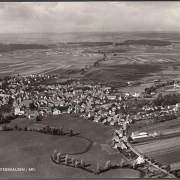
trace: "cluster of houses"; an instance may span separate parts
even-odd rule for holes
[[[82,116],[86,119],[92,120],[93,122],[102,123],[106,125],[113,125],[111,126],[117,125],[121,126],[122,125],[125,123],[131,123],[131,118],[130,120],[129,115],[127,115],[119,113],[119,111],[122,107],[121,108],[121,103],[120,103],[114,102],[116,103],[109,103],[96,107],[92,110],[90,112],[84,113],[80,116]],[[123,108],[125,108],[124,106]]]
[[[27,77],[7,77],[0,79],[0,106],[8,103],[10,99],[13,99],[13,110],[15,115],[26,116],[30,119],[35,119],[37,116],[56,115],[64,113],[81,113],[81,117],[82,116],[93,121],[114,126],[115,125],[123,126],[125,124],[129,124],[135,121],[139,120],[150,119],[159,116],[163,116],[166,114],[174,114],[178,112],[180,108],[180,104],[173,106],[162,107],[158,107],[151,105],[143,106],[142,110],[136,114],[131,115],[125,114],[120,113],[120,109],[125,109],[129,107],[124,102],[129,99],[134,97],[139,98],[143,97],[143,93],[122,93],[119,95],[112,95],[112,88],[100,84],[96,85],[87,85],[81,84],[78,80],[67,83],[61,84],[55,83],[51,85],[47,85],[43,83],[47,80],[57,79],[57,76],[43,75],[32,75]]]
[[[77,81],[72,81],[71,83],[63,85],[61,84],[43,85],[43,81],[49,80],[53,78],[57,78],[56,76],[36,75],[32,75],[27,77],[15,77],[9,78],[11,77],[1,79],[0,84],[0,101],[1,105],[7,104],[9,102],[9,98],[13,98],[13,104],[14,114],[20,116],[25,115],[31,119],[33,119],[39,115],[57,115],[63,113],[82,113],[86,112],[88,113],[93,111],[95,107],[101,105],[105,104],[110,101],[117,100],[117,96],[113,96],[109,95],[112,88],[98,85],[84,85]]]

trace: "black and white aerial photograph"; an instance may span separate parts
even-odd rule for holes
[[[176,1],[147,2],[143,1],[93,2],[0,2],[0,178],[147,178],[180,178],[180,22],[180,2]]]

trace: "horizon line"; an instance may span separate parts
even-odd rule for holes
[[[180,31],[172,31],[162,30],[158,31],[160,30],[156,30],[154,31],[71,31],[55,32],[0,32],[0,34],[56,34],[71,33],[180,33]]]

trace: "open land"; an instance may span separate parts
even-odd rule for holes
[[[60,44],[53,47],[44,47],[38,46],[34,49],[24,49],[4,50],[0,55],[0,76],[13,76],[18,75],[22,76],[34,74],[41,74],[52,75],[57,74],[59,78],[54,81],[57,82],[73,78],[86,82],[105,83],[110,83],[133,81],[137,80],[142,82],[141,86],[123,88],[122,92],[132,92],[136,91],[141,92],[147,87],[152,86],[152,82],[157,79],[162,82],[174,79],[179,80],[180,61],[179,60],[180,44],[176,42],[166,41],[159,41],[156,47],[157,41],[137,41],[128,40],[124,37],[121,42],[93,42],[80,43],[82,42]],[[36,168],[36,172],[13,172],[3,173],[0,177],[35,178],[42,177],[51,178],[61,177],[76,178],[82,177],[89,178],[93,178],[97,176],[78,169],[62,166],[50,162],[48,158],[53,152],[56,149],[62,153],[67,153],[79,159],[84,159],[94,170],[98,162],[104,164],[109,160],[113,163],[118,163],[125,157],[117,151],[111,148],[110,144],[115,127],[110,126],[106,126],[100,123],[96,123],[89,121],[84,121],[84,119],[67,114],[47,117],[37,124],[28,120],[20,119],[13,120],[9,125],[13,127],[16,125],[23,127],[39,127],[46,125],[58,127],[62,126],[67,132],[70,127],[77,135],[73,137],[68,137],[64,136],[58,137],[53,136],[36,132],[16,132],[12,131],[8,132],[0,132],[1,152],[0,164],[7,167],[31,167]],[[150,132],[159,131],[167,137],[146,141],[139,142],[133,145],[136,150],[144,155],[152,157],[162,164],[172,164],[180,162],[179,153],[180,147],[179,140],[179,119],[153,124],[150,120],[146,127],[131,126],[133,130]],[[123,177],[140,177],[139,170],[123,169],[110,171],[98,175],[98,177]],[[104,52],[106,56],[105,60],[99,62],[98,66],[93,66],[97,61],[104,58]],[[167,91],[170,89],[162,88],[159,92]],[[90,147],[89,142],[93,142]],[[177,133],[176,135],[172,136],[173,133]]]
[[[70,178],[87,177],[95,178],[97,176],[88,173],[79,169],[76,169],[55,164],[50,161],[48,157],[52,154],[55,149],[62,153],[67,153],[71,156],[78,159],[84,159],[89,165],[90,163],[92,169],[96,168],[97,161],[104,164],[109,160],[113,163],[119,163],[122,158],[125,158],[121,154],[111,148],[108,142],[111,140],[112,136],[113,128],[109,126],[105,126],[101,124],[93,123],[89,121],[85,121],[81,118],[75,118],[69,114],[65,114],[57,116],[50,116],[43,120],[40,124],[41,124],[59,127],[59,126],[63,127],[64,131],[68,133],[69,128],[73,128],[75,133],[80,133],[80,135],[75,136],[71,137],[65,136],[58,137],[50,135],[44,134],[36,132],[0,132],[1,145],[5,148],[1,148],[1,158],[0,163],[3,164],[3,167],[31,167],[36,168],[36,172],[3,172],[0,177],[12,177],[31,178],[35,177],[48,178],[66,177]],[[139,177],[140,175],[138,171],[134,170],[124,169],[119,169],[121,170],[109,171],[97,177]],[[27,123],[28,120],[19,120],[17,119],[8,125],[13,126],[16,124],[23,126],[23,121],[25,126],[30,127],[35,123],[31,121]],[[92,147],[87,149],[89,145],[90,141],[94,141]]]
[[[86,42],[82,43],[78,42],[74,43],[66,43],[55,46],[44,46],[39,45],[36,47],[28,49],[29,44],[26,49],[16,48],[12,51],[5,52],[1,52],[0,61],[0,76],[15,75],[26,75],[42,73],[45,74],[56,74],[61,75],[61,79],[73,78],[74,77],[95,82],[122,82],[126,80],[132,81],[135,80],[143,80],[145,81],[157,78],[163,79],[164,78],[175,78],[179,73],[178,71],[180,67],[179,56],[179,44],[168,41],[164,44],[163,41],[153,40],[141,41],[126,40],[120,45],[116,46],[111,42]],[[97,67],[92,67],[97,60],[104,58],[102,53],[106,53],[106,61],[102,61]],[[89,69],[80,75],[81,70],[87,67]],[[162,45],[157,46],[153,43],[157,43],[157,41]],[[75,71],[67,75],[68,71]]]

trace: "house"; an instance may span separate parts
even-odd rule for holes
[[[120,138],[116,135],[112,138],[112,141],[116,142],[114,143],[119,143],[120,142]]]
[[[177,103],[174,108],[174,111],[179,111],[180,109],[180,103]]]
[[[141,156],[140,156],[135,160],[137,165],[144,164],[145,162],[144,158]]]
[[[53,111],[53,115],[57,115],[61,114],[61,111],[55,108]]]
[[[121,139],[123,136],[123,132],[120,128],[120,130],[115,130],[115,134],[118,135]]]
[[[88,114],[88,118],[93,118],[94,116],[94,112],[92,111],[91,110]]]
[[[131,96],[136,97],[141,97],[141,94],[136,92]]]
[[[24,113],[24,111],[21,111],[20,107],[15,107],[14,112],[15,115],[23,115]]]
[[[123,149],[127,149],[127,146],[122,142],[118,142],[120,143],[116,143],[114,147],[116,149],[120,148]]]

